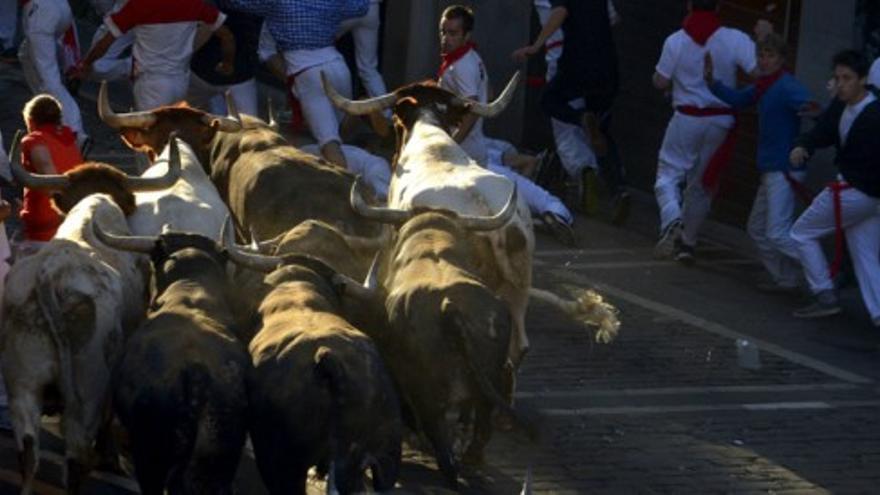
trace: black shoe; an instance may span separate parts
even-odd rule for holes
[[[621,191],[612,198],[611,223],[616,226],[621,226],[625,224],[629,216],[631,204],[631,197],[627,191]]]
[[[556,215],[550,212],[546,212],[541,217],[542,220],[556,240],[569,247],[574,247],[576,243],[574,232],[571,226],[569,225]]]
[[[791,315],[796,318],[809,319],[819,318],[831,316],[841,313],[842,309],[836,301],[824,301],[817,299],[810,304],[795,310]]]
[[[680,238],[675,240],[675,252],[674,259],[679,262],[687,266],[692,266],[695,262],[695,251],[694,246],[686,245]]]
[[[683,225],[680,220],[674,220],[662,231],[653,253],[656,259],[667,259],[675,253],[675,242],[678,238]]]

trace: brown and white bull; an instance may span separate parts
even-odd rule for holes
[[[128,432],[136,476],[143,495],[160,495],[164,493],[230,494],[247,431],[247,407],[246,376],[251,364],[245,345],[250,334],[236,326],[236,297],[226,271],[226,255],[213,239],[196,234],[164,233],[158,237],[113,235],[105,231],[103,222],[95,222],[95,234],[108,245],[120,250],[148,254],[152,260],[154,293],[147,318],[129,340],[116,379],[113,408]]]
[[[373,235],[377,228],[356,217],[348,206],[347,198],[354,178],[350,173],[314,156],[298,150],[272,128],[260,120],[246,115],[233,118],[218,117],[186,106],[171,106],[143,112],[117,113],[112,110],[107,95],[106,86],[102,85],[98,101],[98,113],[106,124],[118,130],[126,144],[136,150],[144,151],[153,156],[166,145],[172,132],[177,132],[183,140],[191,145],[199,161],[208,173],[234,218],[243,238],[252,233],[259,239],[271,239],[308,219],[321,220],[352,234]]]
[[[496,215],[476,217],[447,211],[409,210],[371,207],[358,200],[356,189],[353,194],[356,211],[368,218],[400,227],[395,240],[380,254],[376,278],[389,323],[387,329],[375,337],[393,373],[413,422],[411,426],[429,439],[439,466],[450,483],[457,484],[458,460],[452,449],[457,437],[457,426],[465,417],[472,428],[472,437],[462,439],[468,447],[463,457],[470,462],[480,462],[492,433],[492,415],[496,410],[514,421],[517,415],[508,405],[512,376],[508,353],[512,332],[512,320],[509,308],[481,279],[482,270],[476,263],[492,251],[489,241],[478,233],[492,232],[508,224],[515,215],[518,204],[514,190]]]
[[[431,83],[418,83],[403,87],[389,94],[362,101],[350,101],[338,93],[324,78],[324,88],[333,103],[349,114],[365,115],[392,107],[397,139],[397,148],[388,198],[388,207],[405,210],[419,207],[440,208],[467,215],[492,215],[501,210],[515,185],[507,179],[480,166],[451,138],[452,130],[468,112],[491,118],[504,109],[513,96],[519,77],[517,72],[495,102],[485,104],[459,97]],[[552,303],[577,320],[598,326],[597,339],[606,343],[613,338],[619,326],[615,310],[592,291],[582,291],[576,301],[567,301],[549,292],[532,288],[532,260],[534,249],[534,236],[530,212],[524,200],[520,200],[511,221],[497,230],[481,234],[490,242],[491,250],[475,260],[481,277],[492,290],[508,304],[513,318],[514,337],[511,341],[510,357],[517,365],[529,346],[525,328],[525,316],[530,296]]]
[[[123,212],[109,195],[89,195],[70,210],[53,239],[33,255],[18,260],[9,272],[3,304],[4,323],[0,335],[0,352],[23,483],[22,494],[31,493],[38,465],[41,414],[58,412],[46,410],[44,399],[56,395],[60,398],[66,462],[66,483],[69,493],[78,493],[83,478],[96,459],[93,446],[100,428],[107,426],[111,377],[121,358],[126,334],[134,328],[143,316],[146,299],[145,293],[146,261],[142,256],[119,252],[106,246],[95,237],[91,229],[92,221],[100,221],[110,233],[129,234],[129,229]]]

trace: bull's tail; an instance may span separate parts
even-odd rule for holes
[[[345,478],[348,460],[344,457],[345,446],[339,444],[341,438],[340,421],[345,405],[345,399],[349,385],[344,368],[338,358],[330,348],[322,346],[314,353],[314,375],[317,381],[328,393],[331,399],[331,403],[329,416],[330,460],[328,471],[328,479],[327,493],[331,493],[331,488],[336,491],[336,486],[339,482],[344,486],[348,485],[350,481]]]
[[[45,320],[58,357],[59,369],[59,385],[66,407],[74,407],[67,402],[72,398],[81,404],[81,398],[75,383],[75,378],[70,349],[70,344],[67,338],[64,325],[65,319],[60,303],[51,280],[46,277],[39,277],[36,286],[36,299]]]
[[[521,412],[514,409],[510,404],[498,391],[479,364],[480,358],[474,348],[470,335],[475,332],[470,322],[447,299],[442,310],[447,328],[451,331],[455,338],[459,348],[463,355],[467,369],[485,400],[494,406],[498,412],[504,416],[519,429],[527,434],[534,441],[538,436],[536,427],[533,420],[525,417]]]
[[[546,302],[558,308],[570,317],[585,325],[597,326],[595,333],[595,340],[600,343],[609,343],[615,339],[619,331],[620,323],[618,316],[619,311],[612,305],[604,300],[602,296],[592,290],[573,289],[575,299],[565,299],[549,291],[532,287],[528,290],[530,297]]]

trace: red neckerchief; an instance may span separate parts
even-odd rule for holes
[[[53,137],[65,146],[68,146],[76,142],[76,133],[69,127],[64,125],[48,124],[43,124],[35,127],[34,131],[37,132],[37,131],[49,136]]]
[[[692,11],[684,20],[682,26],[685,32],[700,46],[704,46],[710,37],[721,27],[721,23],[720,19],[716,13],[711,11]]]
[[[755,101],[759,101],[770,88],[782,77],[786,74],[786,69],[781,68],[774,73],[767,75],[758,77],[755,83]]]
[[[476,44],[472,42],[469,42],[447,54],[441,54],[442,59],[442,63],[437,75],[437,79],[439,80],[450,66],[463,57],[470,51],[476,48]]]

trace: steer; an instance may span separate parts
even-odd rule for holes
[[[102,85],[98,101],[99,114],[105,123],[119,131],[128,146],[154,154],[165,146],[172,132],[179,132],[182,139],[192,146],[200,162],[210,176],[245,236],[249,231],[261,239],[270,239],[309,219],[322,220],[348,233],[367,235],[375,233],[376,227],[355,216],[348,206],[347,197],[354,178],[350,173],[290,145],[280,134],[258,119],[246,116],[235,119],[214,116],[186,106],[163,107],[145,112],[115,113],[109,104],[106,87]]]
[[[260,325],[250,344],[253,369],[248,385],[252,422],[250,431],[257,463],[265,484],[272,494],[304,494],[308,470],[313,464],[326,471],[332,465],[332,477],[341,493],[363,492],[363,470],[369,466],[375,491],[390,491],[397,479],[401,453],[401,424],[399,403],[390,378],[377,350],[369,337],[350,324],[342,315],[341,295],[337,291],[345,277],[319,259],[304,255],[262,256],[240,250],[230,236],[225,242],[232,261],[263,271],[276,269],[267,275],[258,297],[262,302],[259,308]]]
[[[450,414],[468,416],[473,412],[473,434],[464,458],[470,462],[480,462],[492,432],[491,415],[496,409],[509,419],[517,419],[508,403],[512,371],[507,358],[512,324],[509,308],[480,278],[480,269],[474,262],[491,250],[488,240],[476,232],[490,232],[506,225],[516,213],[517,203],[514,190],[498,214],[491,217],[476,217],[449,212],[415,211],[370,207],[355,200],[355,208],[367,218],[400,226],[395,242],[381,253],[378,268],[378,281],[389,323],[389,329],[375,337],[393,372],[408,410],[412,413],[415,428],[425,434],[431,443],[440,468],[453,486],[457,483],[457,461],[453,451],[454,425],[449,422]]]
[[[31,493],[39,459],[40,418],[45,398],[55,392],[60,396],[66,463],[66,483],[69,493],[78,493],[81,482],[95,460],[92,445],[100,428],[108,425],[111,375],[122,357],[125,334],[142,319],[146,298],[144,289],[147,270],[146,260],[140,255],[121,253],[107,247],[92,234],[91,223],[99,220],[110,233],[129,234],[124,214],[109,195],[90,195],[70,210],[53,239],[33,255],[21,259],[13,265],[7,279],[3,305],[4,322],[0,336],[0,361],[7,388],[15,441],[22,473],[22,494]]]
[[[500,210],[515,186],[508,179],[479,166],[451,137],[451,131],[468,112],[489,118],[500,113],[512,98],[519,78],[517,72],[496,101],[486,104],[459,97],[431,83],[415,83],[386,95],[363,101],[352,101],[340,96],[324,77],[324,88],[333,103],[351,115],[364,115],[393,107],[393,118],[397,136],[397,149],[393,165],[394,170],[388,194],[388,207],[410,210],[415,207],[441,208],[468,215],[491,215]],[[525,328],[525,316],[530,296],[550,302],[580,321],[598,325],[597,339],[606,343],[613,338],[619,326],[615,310],[592,291],[583,291],[576,301],[566,301],[548,292],[532,289],[532,258],[534,250],[534,236],[530,212],[524,200],[520,200],[510,222],[498,230],[482,234],[490,243],[492,252],[477,262],[480,267],[481,277],[496,294],[508,303],[513,320],[513,336],[509,355],[517,365],[529,346]]]
[[[105,233],[102,224],[95,222],[95,233],[108,245],[121,250],[150,254],[154,269],[152,302],[147,319],[129,341],[118,375],[114,401],[116,414],[128,431],[137,480],[143,494],[181,493],[232,494],[232,484],[245,440],[247,401],[245,376],[251,364],[245,347],[246,335],[238,334],[232,309],[235,305],[225,268],[226,256],[213,240],[196,234],[164,233],[157,238],[140,236],[128,237]]]

